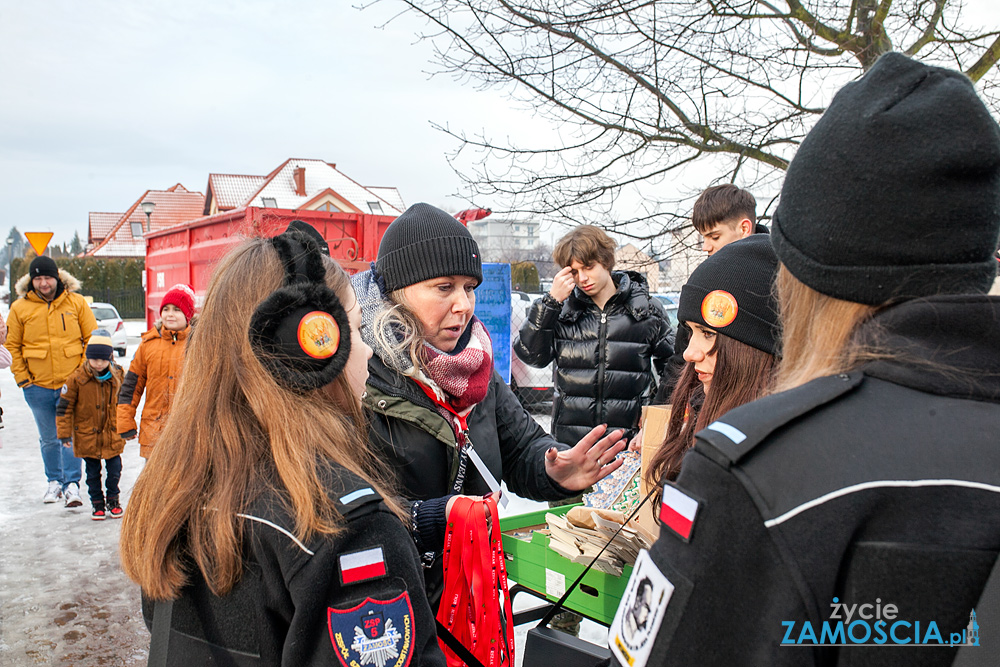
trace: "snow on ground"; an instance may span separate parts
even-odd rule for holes
[[[0,452],[0,665],[145,665],[149,636],[141,617],[138,589],[121,572],[116,551],[121,521],[109,519],[102,522],[91,521],[85,483],[81,484],[85,505],[68,510],[62,503],[42,504],[41,499],[47,485],[40,456],[37,431],[30,411],[9,370],[0,370],[0,404],[3,408],[2,448]],[[142,465],[136,441],[125,446],[121,484],[123,505],[127,507],[130,490]],[[127,356],[117,360],[126,368],[139,342],[130,337]]]
[[[9,370],[0,370],[0,405],[3,409],[2,447],[0,451],[0,665],[33,665],[118,666],[145,665],[148,654],[149,636],[141,616],[138,588],[122,573],[116,553],[121,522],[110,518],[102,522],[91,521],[85,483],[81,483],[84,506],[67,510],[61,503],[43,504],[40,500],[47,486],[39,451],[37,431],[30,411]],[[123,452],[122,503],[127,509],[131,488],[142,467],[137,441],[131,441]],[[126,369],[147,326],[141,321],[125,321],[129,340],[127,356],[115,359]],[[510,495],[510,504],[501,515],[513,515],[545,508],[545,504]],[[583,621],[581,637],[602,644],[607,630],[595,623]],[[521,662],[525,637],[530,624],[516,628],[518,666]],[[517,610],[535,605],[522,596],[517,599]],[[548,430],[549,415],[535,414],[535,419]],[[1,307],[0,314],[6,320],[6,306]]]

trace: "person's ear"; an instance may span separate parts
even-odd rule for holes
[[[740,223],[740,227],[741,233],[744,238],[751,235],[754,227],[754,223],[747,218],[744,218]]]

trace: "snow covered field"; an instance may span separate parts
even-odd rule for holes
[[[9,370],[0,370],[0,405],[4,409],[0,454],[0,665],[18,667],[24,665],[125,666],[146,664],[149,636],[141,617],[138,589],[121,572],[116,552],[121,521],[108,519],[102,522],[92,521],[84,483],[80,486],[86,504],[72,509],[40,502],[46,486],[33,417]],[[131,488],[142,467],[136,440],[128,444],[123,455],[122,504],[127,508]],[[125,322],[130,339],[126,358],[115,358],[126,370],[145,328],[143,322]],[[544,508],[544,504],[512,496],[505,514],[517,514]],[[581,635],[591,641],[600,642],[607,630],[586,620]],[[517,628],[518,665],[529,624]],[[548,429],[549,415],[535,415],[536,420]],[[0,313],[6,320],[6,306]]]

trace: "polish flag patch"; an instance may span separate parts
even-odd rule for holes
[[[383,551],[381,546],[373,548],[361,551],[343,554],[339,556],[342,583],[346,585],[377,578],[387,575]]]
[[[685,541],[689,541],[700,503],[690,496],[668,483],[663,486],[662,502],[660,513],[661,524],[666,525]]]

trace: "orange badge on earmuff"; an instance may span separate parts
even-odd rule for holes
[[[303,316],[299,323],[297,333],[299,345],[306,354],[317,359],[324,359],[332,357],[338,349],[340,340],[340,332],[339,327],[334,319],[329,313],[321,311],[312,311]]]
[[[738,305],[736,299],[728,292],[721,290],[715,290],[706,295],[702,302],[701,311],[702,316],[707,325],[714,328],[724,327],[732,323],[738,314]]]

